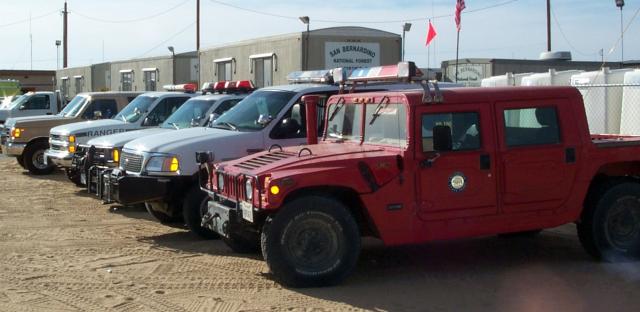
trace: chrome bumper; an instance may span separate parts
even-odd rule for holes
[[[27,145],[26,143],[3,142],[2,147],[2,153],[7,156],[15,157],[20,156],[24,153],[23,152]]]
[[[47,164],[51,163],[57,166],[61,167],[70,168],[72,165],[73,154],[66,151],[56,151],[49,149],[47,149],[44,154],[45,162]]]

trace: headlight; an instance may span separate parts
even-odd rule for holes
[[[217,179],[217,187],[219,191],[223,191],[224,189],[224,178],[223,174],[218,174]]]
[[[76,142],[76,138],[75,135],[70,135],[68,138],[68,142],[72,144],[74,144]]]
[[[252,200],[253,190],[253,186],[252,179],[248,177],[245,183],[245,191],[246,197],[248,200]]]
[[[24,130],[25,129],[16,128],[12,128],[11,131],[11,137],[14,138],[20,138],[22,133]]]
[[[179,161],[177,157],[173,156],[155,156],[151,157],[146,166],[146,170],[152,172],[177,172],[179,169]]]
[[[72,144],[68,146],[68,152],[71,153],[75,153],[76,151],[76,146]]]

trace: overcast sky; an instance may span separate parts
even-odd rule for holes
[[[351,0],[347,1],[323,0],[268,0],[201,0],[201,48],[209,47],[258,37],[302,31],[306,28],[296,17],[306,15],[310,17],[311,29],[353,25],[375,28],[401,34],[403,21],[410,21],[413,25],[406,38],[406,59],[413,60],[421,67],[426,67],[428,58],[432,67],[438,67],[441,61],[455,58],[456,43],[455,26],[453,15],[456,0]],[[69,12],[69,66],[73,67],[106,61],[170,54],[166,46],[173,45],[178,53],[195,50],[195,0],[68,0]],[[546,0],[466,0],[467,8],[463,13],[460,37],[460,58],[480,57],[536,59],[541,51],[546,50]],[[0,69],[30,69],[30,32],[33,44],[33,69],[56,69],[56,39],[62,39],[62,16],[63,0],[0,0],[2,16],[0,20]],[[552,0],[552,50],[571,50],[574,60],[601,60],[599,52],[603,48],[606,61],[620,61],[620,43],[616,46],[620,33],[620,11],[613,0]],[[640,9],[640,1],[627,0],[623,12],[625,26],[629,25],[625,35],[624,60],[640,60],[640,15],[633,19]],[[427,28],[427,19],[431,17],[436,17],[433,21],[438,34],[429,52],[424,44]]]

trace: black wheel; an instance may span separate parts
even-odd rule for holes
[[[537,230],[522,231],[518,232],[504,233],[498,234],[498,237],[504,238],[508,238],[529,237],[534,237],[538,235],[542,232],[542,229],[535,229]]]
[[[306,196],[294,200],[284,205],[282,209],[272,218],[268,218],[263,229],[261,239],[262,254],[274,277],[283,284],[292,287],[307,287],[328,286],[337,284],[344,280],[355,267],[360,251],[361,240],[357,224],[345,206],[339,201],[319,196]]]
[[[78,170],[66,168],[65,171],[67,178],[77,186],[81,187],[85,185],[81,183],[81,175],[79,171]]]
[[[611,187],[594,203],[586,206],[581,220],[577,225],[578,235],[585,250],[595,258],[611,262],[633,258],[637,258],[640,254],[640,183],[624,182]]]
[[[30,144],[25,148],[23,161],[26,168],[31,173],[37,175],[44,175],[49,174],[56,168],[51,164],[45,164],[44,157],[44,152],[49,146],[47,142],[41,141]]]
[[[179,222],[180,220],[179,218],[173,217],[163,212],[158,211],[154,210],[150,204],[145,202],[144,205],[148,213],[158,221],[163,224],[169,224]]]
[[[260,240],[257,234],[251,233],[231,233],[229,238],[223,237],[222,239],[227,246],[237,253],[246,254],[258,253],[260,250]]]
[[[24,162],[24,160],[23,155],[19,155],[21,156],[17,156],[16,159],[17,163],[24,169],[26,169]]]
[[[218,234],[206,228],[201,226],[202,218],[208,211],[207,203],[209,199],[206,193],[201,190],[196,186],[190,189],[185,198],[182,209],[184,221],[189,229],[198,236],[205,239],[215,239],[220,238]]]

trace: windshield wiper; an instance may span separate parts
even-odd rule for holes
[[[217,127],[215,126],[222,125],[227,126],[223,128],[226,128],[234,131],[238,131],[237,126],[236,127],[233,123],[223,121],[211,127],[216,128],[220,128],[222,127]]]
[[[177,130],[178,130],[180,129],[178,125],[176,124],[178,123],[169,122],[171,123],[167,123],[172,126]]]
[[[343,97],[341,97],[336,104],[336,106],[332,113],[331,114],[329,118],[329,121],[332,121],[335,117],[340,109],[344,106],[344,102],[345,102]]]
[[[372,125],[375,121],[381,114],[380,113],[381,110],[387,106],[389,102],[388,100],[389,98],[385,96],[377,106],[373,114],[372,113],[372,118],[370,122],[369,121],[369,125]],[[385,100],[387,100],[386,102],[385,104]]]

